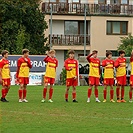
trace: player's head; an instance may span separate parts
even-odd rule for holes
[[[93,50],[92,53],[93,53],[93,57],[96,58],[97,58],[98,51],[97,50]]]
[[[23,48],[22,53],[25,58],[29,56],[29,50],[28,49],[24,49]]]
[[[107,51],[106,53],[106,57],[110,59],[112,58],[112,52],[111,51]]]
[[[125,51],[124,50],[120,50],[119,52],[119,56],[122,57],[126,56],[125,55]]]
[[[10,53],[6,50],[3,50],[1,53],[4,58],[8,58],[8,53]]]
[[[73,59],[75,55],[75,51],[73,50],[69,50],[68,52],[69,58]]]
[[[49,54],[52,58],[55,57],[55,52],[56,54],[55,49],[54,51],[53,49],[49,51]]]

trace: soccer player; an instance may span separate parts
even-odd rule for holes
[[[89,86],[90,84],[88,91],[88,98],[87,102],[89,103],[90,101],[90,97],[92,92],[92,88],[94,85],[95,91],[96,102],[100,102],[100,100],[98,98],[98,89],[100,74],[100,61],[97,57],[98,52],[99,51],[95,50],[91,53],[93,54],[88,55],[87,58],[88,61],[90,66],[89,79]]]
[[[113,88],[114,82],[114,61],[112,59],[112,52],[110,51],[109,50],[106,54],[106,59],[102,61],[102,65],[104,68],[104,88],[103,92],[104,96],[104,101],[102,102],[106,102],[107,90],[107,86],[110,86],[110,102],[114,102],[112,103],[116,102],[113,100],[114,92]]]
[[[132,100],[132,96],[133,86],[133,50],[132,50],[130,59],[131,69],[130,81],[130,85],[129,96],[129,102],[133,102]]]
[[[68,101],[68,95],[70,87],[72,86],[73,90],[72,94],[73,100],[73,102],[77,102],[76,97],[76,87],[78,83],[78,62],[75,58],[74,60],[75,52],[74,50],[70,50],[68,51],[69,57],[69,58],[65,60],[64,65],[64,66],[66,70],[66,86],[65,99],[67,103]]]
[[[28,102],[28,100],[26,100],[27,90],[27,84],[29,84],[29,72],[32,67],[30,58],[28,57],[29,55],[29,50],[27,49],[23,49],[22,52],[23,56],[22,54],[22,57],[19,58],[17,62],[17,69],[16,78],[17,78],[20,85],[19,92],[18,90],[19,96],[19,100],[20,104],[22,102]]]
[[[53,85],[55,82],[56,73],[56,69],[58,66],[58,61],[55,57],[55,50],[50,50],[48,53],[48,51],[46,52],[47,56],[44,58],[44,62],[47,63],[46,71],[44,79],[44,85],[43,94],[43,98],[41,102],[44,103],[46,100],[46,96],[48,85],[49,83],[50,85],[49,94],[49,98],[48,102],[52,103],[53,102],[52,98],[53,92]]]
[[[116,72],[117,86],[116,90],[117,100],[118,103],[122,102],[126,102],[124,99],[124,87],[126,84],[126,58],[124,58],[125,54],[125,51],[124,50],[120,50],[119,53],[119,57],[116,59],[115,64]],[[120,86],[121,88],[121,100],[120,97]]]
[[[8,53],[10,53],[6,50],[3,50],[2,53],[2,57],[3,57],[0,61],[0,83],[2,83],[2,94],[1,101],[4,102],[9,102],[6,100],[6,96],[10,88],[10,83],[11,77],[10,76],[9,61],[7,60],[8,56]]]

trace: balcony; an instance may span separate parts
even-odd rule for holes
[[[84,35],[60,35],[56,34],[58,35],[53,34],[52,37],[52,45],[55,46],[74,46],[72,45],[77,46],[83,46],[84,44]],[[90,35],[86,35],[86,45],[90,45]],[[50,34],[49,36],[49,45],[50,43]]]
[[[83,15],[84,13],[85,5],[87,10],[87,15],[98,14],[107,14],[114,15],[112,14],[117,15],[115,14],[119,15],[126,14],[124,15],[129,15],[133,14],[133,5],[128,5],[120,4],[118,5],[114,4],[116,5],[108,4],[86,4],[76,3],[78,4],[72,3],[49,3],[46,2],[42,3],[42,12],[45,13],[50,13],[51,8],[52,6],[52,10],[53,14],[79,14]]]

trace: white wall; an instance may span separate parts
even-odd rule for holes
[[[57,20],[53,20],[52,24],[53,22],[52,29],[52,34],[64,34],[64,21]]]

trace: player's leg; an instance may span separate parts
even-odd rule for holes
[[[53,90],[53,83],[51,78],[50,84],[49,95],[49,102],[52,103],[53,101],[52,102]]]
[[[95,85],[94,89],[95,87],[95,92],[96,102],[101,102],[98,98],[98,85]]]
[[[105,83],[103,91],[103,95],[104,99],[103,102],[106,102],[107,92],[107,85]]]
[[[78,80],[76,79],[72,79],[72,90],[73,88],[72,94],[73,102],[77,102],[76,97],[76,87],[78,84]]]
[[[43,104],[46,100],[46,96],[47,92],[48,82],[46,82],[44,83],[43,94],[43,99],[41,101]]]
[[[99,78],[95,77],[94,82],[95,88],[94,86],[95,89],[95,91],[94,94],[95,92],[96,102],[101,102],[98,98],[98,90],[99,82]]]
[[[23,98],[22,95],[23,97],[23,92],[24,84],[20,84],[18,92],[19,94],[19,101],[20,103],[23,102]]]
[[[125,87],[126,83],[126,75],[122,77],[122,81],[121,86],[122,84],[121,89],[121,102],[124,102],[125,104],[126,100],[124,100]]]
[[[44,103],[46,99],[47,90],[48,84],[49,82],[50,84],[49,79],[48,77],[44,77],[44,82],[43,95],[43,100],[42,98],[41,102]]]
[[[121,81],[121,77],[117,77],[116,80],[117,78],[117,85],[116,90],[117,102],[120,103],[121,102],[120,97],[120,91]]]
[[[130,84],[129,95],[129,102],[133,103],[131,102],[133,102],[132,99],[132,94],[133,86],[131,85]]]
[[[112,83],[110,86],[110,102],[114,102],[112,103],[116,102],[113,100],[114,95],[114,91]]]
[[[121,87],[121,102],[126,102],[124,99],[124,95],[125,89],[124,91],[125,87],[123,84]]]
[[[89,84],[88,93],[88,97],[87,102],[89,103],[90,102],[90,98],[92,93],[92,89],[94,84],[94,77],[92,77],[90,76],[88,80]]]
[[[73,100],[73,102],[78,102],[76,99],[76,86],[71,87],[73,88],[72,96]]]
[[[26,99],[27,93],[27,84],[24,84],[23,89],[23,102],[27,102],[26,103],[29,101]]]
[[[3,80],[2,87],[2,94],[1,101],[4,102],[9,102],[6,100],[6,96],[10,88],[10,79],[5,79],[7,80]]]
[[[72,79],[66,79],[66,86],[65,97],[65,101],[68,102],[68,97],[70,86],[72,86]]]
[[[88,90],[88,97],[87,101],[89,104],[90,100],[90,99],[92,92],[93,85],[90,84]]]
[[[65,97],[65,101],[68,102],[68,97],[70,86],[66,86]]]
[[[129,102],[133,103],[131,102],[133,102],[132,100],[132,96],[133,84],[133,75],[130,75],[130,83],[129,96]]]

